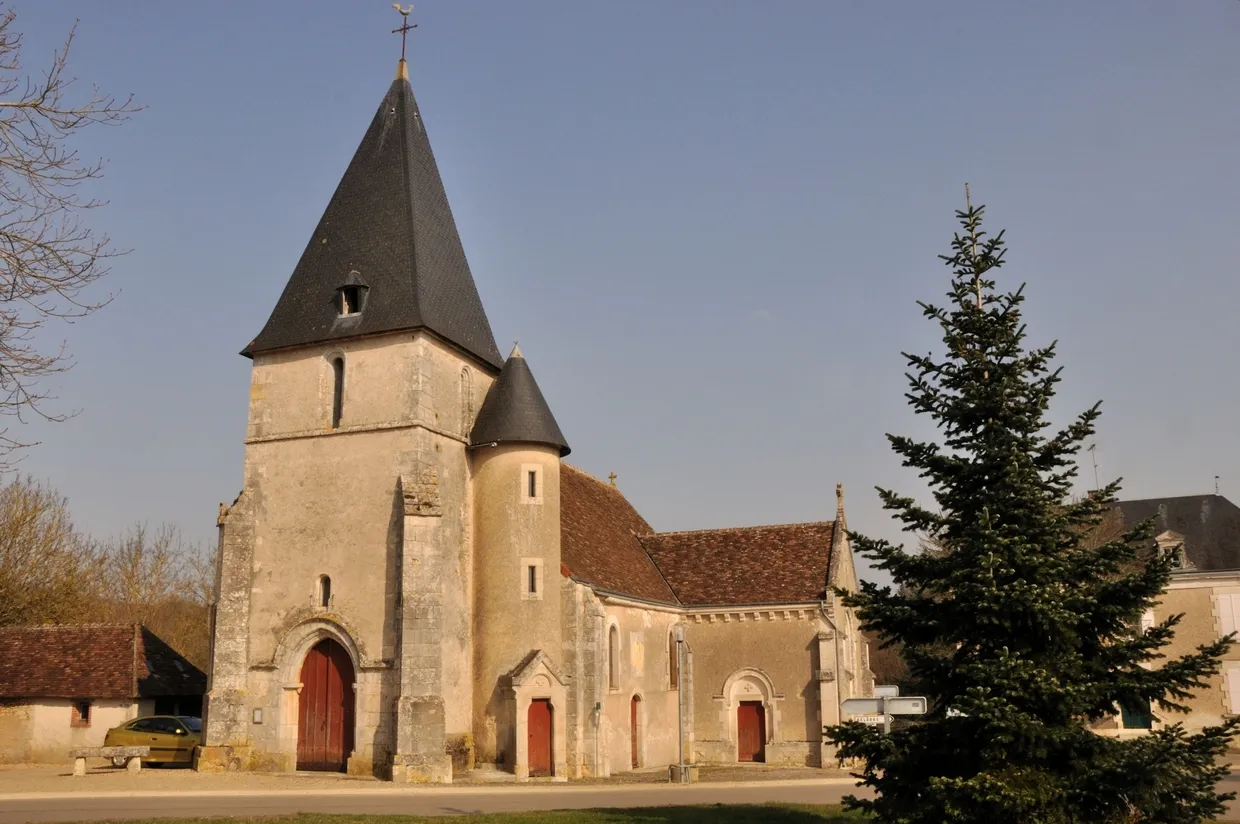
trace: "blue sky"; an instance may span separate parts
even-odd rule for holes
[[[1031,342],[1059,341],[1065,380],[1055,410],[1059,421],[1104,400],[1097,454],[1103,479],[1123,475],[1126,498],[1206,493],[1220,474],[1221,492],[1240,501],[1240,440],[1236,434],[1240,231],[1240,2],[1225,0],[1050,2],[902,2],[635,0],[629,2],[425,0],[416,7],[410,71],[480,292],[502,351],[517,338],[583,469],[603,477],[610,471],[657,530],[830,519],[836,481],[845,483],[851,528],[896,537],[872,490],[878,484],[917,494],[922,487],[888,450],[883,433],[925,434],[904,402],[902,350],[928,351],[938,339],[914,302],[941,297],[948,275],[935,256],[947,250],[966,179],[1010,244],[1007,282],[1028,281]],[[16,3],[29,68],[39,68],[77,16],[82,18],[70,68],[111,93],[132,93],[149,108],[123,127],[84,134],[77,147],[111,162],[95,193],[111,201],[90,219],[132,253],[117,262],[106,285],[120,294],[103,312],[49,332],[67,339],[78,365],[51,385],[74,420],[21,432],[44,440],[21,465],[65,492],[82,527],[107,536],[138,520],[176,523],[193,539],[212,539],[216,504],[241,488],[249,362],[236,354],[261,328],[390,81],[399,51],[396,13],[382,0],[182,3],[29,1]]]

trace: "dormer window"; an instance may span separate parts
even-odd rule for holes
[[[1173,569],[1180,570],[1192,570],[1193,566],[1185,553],[1185,540],[1182,534],[1168,530],[1156,536],[1155,540],[1161,555],[1171,559]]]
[[[362,304],[364,288],[356,285],[347,285],[339,288],[338,301],[338,310],[341,317],[359,314],[362,310]]]

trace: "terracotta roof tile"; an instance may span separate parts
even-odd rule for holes
[[[641,542],[680,601],[686,605],[734,605],[803,602],[822,599],[825,592],[834,522],[809,523],[654,534],[642,537]]]
[[[205,692],[206,676],[148,630],[132,625],[97,625],[16,627],[0,629],[0,698],[71,698],[120,699],[166,695],[199,695]]]
[[[561,529],[561,554],[563,565],[574,578],[598,588],[659,602],[676,603],[676,598],[643,548],[636,535],[654,532],[616,487],[597,479],[563,462],[560,475]]]

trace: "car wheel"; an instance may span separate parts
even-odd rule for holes
[[[113,767],[120,768],[125,767],[127,762],[127,758],[117,756],[119,757],[113,757],[111,760]]]

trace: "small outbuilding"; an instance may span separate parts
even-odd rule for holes
[[[142,625],[92,625],[16,627],[0,629],[0,763],[64,761],[70,748],[101,746],[107,730],[129,719],[150,714],[200,715],[206,683],[205,674]]]

